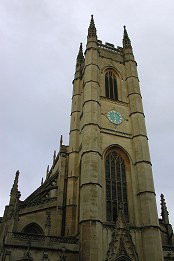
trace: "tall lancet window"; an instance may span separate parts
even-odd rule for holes
[[[115,222],[118,214],[118,211],[121,204],[123,209],[126,221],[128,221],[128,209],[127,194],[126,173],[125,162],[122,156],[119,154],[114,150],[107,155],[105,162],[105,167],[106,189],[106,215],[107,221],[111,222]]]
[[[105,93],[106,97],[111,99],[118,100],[118,95],[117,84],[117,80],[115,75],[112,71],[108,71],[107,73],[106,71],[105,78]]]

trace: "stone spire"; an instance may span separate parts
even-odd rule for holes
[[[89,24],[88,33],[88,39],[92,37],[98,38],[97,37],[97,33],[94,20],[93,15],[91,15],[90,26]]]
[[[128,49],[132,49],[131,42],[126,29],[126,26],[124,26],[123,41],[123,48]]]
[[[80,65],[84,62],[84,58],[83,51],[82,43],[80,43],[80,46],[79,51],[77,56],[77,60],[76,64],[79,65]]]
[[[162,219],[165,224],[169,224],[169,217],[168,216],[169,214],[167,210],[165,199],[163,194],[161,194],[161,213]]]

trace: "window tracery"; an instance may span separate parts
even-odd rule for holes
[[[115,222],[118,214],[119,206],[121,203],[123,208],[124,214],[126,221],[128,221],[128,210],[127,193],[126,172],[125,162],[122,156],[115,150],[109,153],[106,158],[105,163],[105,168],[106,190],[106,217],[107,221],[111,222]]]
[[[44,234],[42,229],[38,224],[34,223],[31,223],[29,224],[25,227],[24,228],[22,231],[22,233],[27,234],[32,234],[43,235]]]

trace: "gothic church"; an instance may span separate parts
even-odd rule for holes
[[[104,43],[98,39],[94,20],[92,15],[88,31],[86,50],[83,54],[82,43],[77,56],[75,75],[73,82],[72,109],[71,114],[69,145],[63,145],[61,136],[59,153],[55,154],[52,166],[47,172],[45,180],[34,192],[23,201],[20,200],[20,192],[18,188],[19,171],[17,171],[11,191],[9,205],[5,207],[4,215],[0,219],[0,261],[54,261],[58,260],[75,261],[153,261],[174,260],[174,243],[172,227],[169,222],[168,213],[163,195],[161,195],[161,218],[158,219],[151,164],[143,109],[136,62],[134,58],[131,42],[125,27],[123,37],[123,47],[117,47],[109,43]]]

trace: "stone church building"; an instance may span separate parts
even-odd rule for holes
[[[23,201],[20,200],[20,192],[18,188],[19,171],[17,171],[11,191],[9,205],[5,207],[4,215],[0,219],[0,261],[59,261],[153,261],[174,260],[174,243],[172,227],[169,222],[168,213],[164,197],[161,194],[161,219],[158,218],[146,127],[136,63],[133,53],[131,42],[125,27],[123,37],[123,47],[117,47],[109,43],[103,43],[98,39],[94,20],[92,15],[88,31],[86,50],[83,54],[82,43],[77,56],[75,74],[73,82],[72,106],[70,127],[69,146],[64,145],[60,138],[60,149],[57,156],[55,152],[52,168],[48,168],[45,180],[34,192]]]

